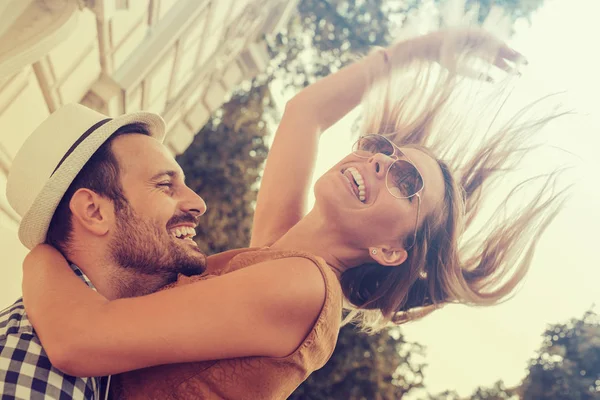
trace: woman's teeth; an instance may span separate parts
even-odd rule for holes
[[[366,188],[364,182],[364,180],[362,176],[355,167],[349,167],[346,171],[350,172],[356,183],[358,187],[358,197],[360,201],[364,203],[366,199]]]
[[[172,229],[169,231],[173,237],[181,239],[186,239],[194,237],[196,233],[195,229],[190,227],[179,227]]]

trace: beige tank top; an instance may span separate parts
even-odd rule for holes
[[[112,399],[210,399],[255,400],[286,399],[312,372],[323,367],[330,357],[335,347],[342,315],[342,291],[337,277],[323,259],[304,252],[274,250],[264,248],[234,250],[209,257],[207,271],[204,275],[197,277],[181,277],[175,285],[181,285],[227,273],[242,268],[265,261],[293,257],[301,257],[311,260],[321,271],[326,286],[326,298],[320,313],[312,329],[299,347],[291,355],[281,358],[259,357],[251,357],[166,365],[142,369],[118,375],[112,377],[111,394]]]

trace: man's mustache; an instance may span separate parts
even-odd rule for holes
[[[194,215],[195,214],[188,213],[184,213],[186,214],[180,214],[173,217],[168,221],[167,225],[168,227],[184,223],[191,223],[195,225],[193,226],[197,226],[199,222],[199,217]]]

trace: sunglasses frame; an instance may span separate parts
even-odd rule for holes
[[[400,199],[408,199],[416,196],[418,200],[417,212],[414,233],[413,240],[409,247],[407,245],[406,251],[413,247],[416,242],[416,237],[418,229],[418,225],[420,216],[421,200],[420,194],[423,190],[425,186],[425,181],[422,174],[412,160],[395,144],[384,136],[377,134],[369,134],[367,135],[363,135],[359,137],[352,147],[352,154],[360,158],[367,159],[371,158],[374,154],[380,154],[394,159],[394,162],[390,163],[386,171],[385,182],[388,192],[394,197]],[[404,162],[408,162],[411,166],[415,168],[421,179],[422,187],[412,195],[408,196],[397,196],[390,189],[388,181],[389,172],[395,163],[400,161]],[[374,153],[364,150],[372,154],[369,156],[363,156],[359,154],[354,149],[361,140],[369,137],[375,137],[383,139],[392,146],[393,152],[390,156],[380,152]],[[406,159],[401,159],[400,157],[404,157]]]

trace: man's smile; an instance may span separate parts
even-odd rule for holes
[[[194,228],[190,226],[177,226],[169,229],[169,233],[174,237],[180,239],[189,239],[191,240],[196,234],[196,232]]]

